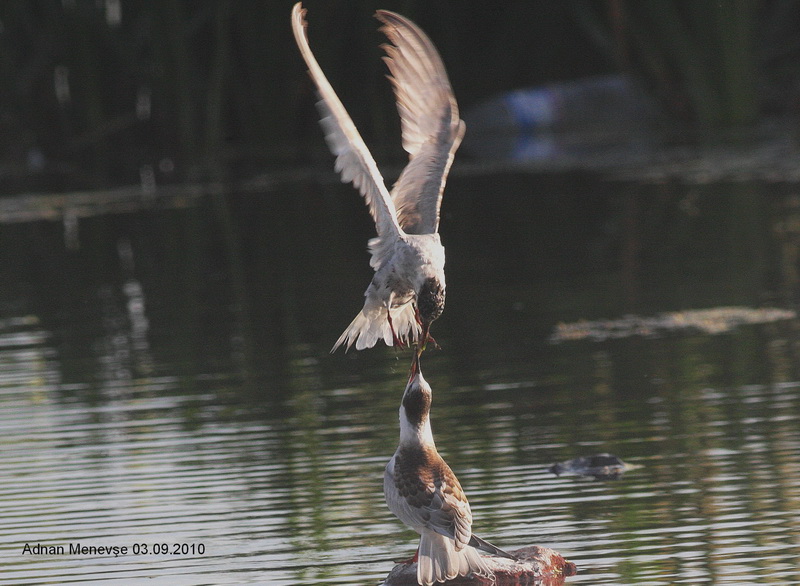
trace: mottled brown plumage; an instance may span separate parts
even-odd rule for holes
[[[472,534],[472,515],[468,501],[456,476],[438,452],[434,442],[429,418],[432,399],[432,390],[422,375],[419,364],[419,354],[415,354],[411,377],[404,392],[400,410],[400,443],[394,455],[386,467],[384,477],[384,494],[389,508],[400,520],[421,535],[418,553],[417,578],[420,584],[427,585],[471,574],[491,577],[491,571],[477,549],[508,558],[512,556]]]
[[[466,504],[467,500],[459,482],[449,466],[441,457],[435,449],[427,446],[421,449],[401,448],[398,452],[395,461],[395,485],[401,497],[405,498],[411,506],[424,510],[432,507],[438,495],[443,494],[448,498],[444,498],[445,510],[450,511],[455,509],[447,504],[450,498]],[[431,512],[427,512],[424,516],[430,521]],[[450,522],[452,528],[456,523]]]
[[[436,279],[430,278],[425,281],[421,289],[417,295],[416,303],[422,325],[429,327],[432,322],[440,317],[443,311],[445,303],[445,290],[440,283]]]

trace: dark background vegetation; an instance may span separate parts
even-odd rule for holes
[[[0,160],[4,194],[34,189],[68,190],[136,183],[148,176],[160,183],[235,179],[320,161],[329,164],[316,123],[313,92],[289,29],[290,0],[38,0],[0,2],[0,122],[3,139]],[[672,119],[704,129],[754,123],[764,114],[795,111],[800,51],[800,4],[794,0],[608,0],[487,2],[483,0],[307,0],[310,42],[324,68],[379,161],[402,161],[397,139],[398,127],[379,47],[383,39],[371,14],[379,7],[407,14],[427,31],[441,51],[463,110],[505,90],[604,73],[631,72],[654,94]]]

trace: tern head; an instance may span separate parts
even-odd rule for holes
[[[445,301],[445,289],[437,278],[431,276],[423,282],[422,286],[417,294],[416,302],[420,318],[423,324],[428,326],[443,313]]]
[[[419,356],[415,354],[410,378],[404,391],[400,408],[401,436],[401,443],[433,443],[429,417],[432,400],[432,389],[423,376],[419,364]]]

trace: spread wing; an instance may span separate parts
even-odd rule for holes
[[[391,74],[389,78],[393,86],[401,122],[403,146],[409,155],[409,162],[391,191],[400,225],[406,233],[422,234],[437,232],[442,193],[455,152],[459,146],[466,127],[459,117],[458,109],[443,62],[432,42],[414,23],[393,12],[379,10],[375,17],[383,23],[381,29],[392,44],[382,46],[387,54],[384,58]]]
[[[399,237],[400,231],[394,204],[375,162],[353,122],[322,71],[309,46],[306,33],[305,9],[298,2],[292,9],[292,28],[296,42],[309,69],[309,73],[317,88],[320,99],[317,105],[321,115],[321,122],[328,145],[335,157],[335,169],[340,174],[342,182],[352,183],[364,198],[376,225],[378,236],[384,239],[392,236]]]

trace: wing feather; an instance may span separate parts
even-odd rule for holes
[[[380,10],[375,15],[383,24],[381,28],[391,43],[383,46],[386,53],[384,59],[389,69],[401,122],[403,146],[409,155],[410,161],[393,187],[392,196],[400,225],[405,232],[417,234],[437,232],[442,193],[454,155],[463,137],[465,125],[459,118],[458,107],[443,63],[431,40],[412,22],[396,13]]]
[[[394,204],[375,162],[353,122],[320,67],[309,46],[306,32],[307,24],[305,17],[306,12],[301,3],[296,3],[292,11],[292,28],[296,42],[309,69],[309,73],[317,88],[320,100],[317,104],[326,140],[335,158],[335,169],[340,175],[342,182],[352,183],[364,198],[376,225],[378,236],[384,239],[388,237],[399,237],[401,231]]]
[[[412,527],[424,527],[454,540],[456,551],[469,544],[472,534],[472,516],[470,506],[458,480],[447,464],[433,451],[407,452],[401,449],[395,456],[394,469],[386,472],[390,475],[390,481],[395,485],[398,497],[389,505],[398,517]]]

